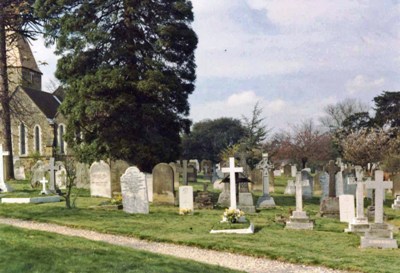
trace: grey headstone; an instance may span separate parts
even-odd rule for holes
[[[170,204],[174,205],[175,203],[174,180],[174,176],[173,172],[172,167],[165,163],[159,163],[154,167],[152,171],[153,179],[153,202],[163,204]]]
[[[90,179],[89,168],[88,164],[78,162],[75,167],[76,169],[76,178],[75,183],[77,188],[91,189],[90,188]]]
[[[44,161],[38,160],[31,169],[32,174],[31,181],[31,185],[39,185],[42,178],[45,177],[45,166],[43,162]]]
[[[121,178],[121,190],[122,196],[123,210],[128,213],[134,213],[149,214],[149,203],[147,193],[147,186],[145,174],[141,172],[137,167],[129,167]]]
[[[26,179],[25,170],[24,166],[21,164],[21,160],[16,160],[14,163],[14,175],[16,180],[24,180]]]
[[[311,174],[305,169],[301,171],[301,179],[302,181],[306,180],[309,182],[308,185],[303,185],[303,190],[302,188],[303,196],[304,198],[308,198],[308,199],[312,198],[313,194],[313,178]]]

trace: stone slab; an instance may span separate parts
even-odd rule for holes
[[[234,229],[216,230],[211,230],[210,233],[213,234],[223,233],[228,234],[253,234],[254,232],[254,224],[252,223],[251,222],[249,228],[245,229]]]
[[[60,202],[61,200],[60,196],[47,196],[46,197],[42,197],[22,198],[3,198],[1,199],[1,203],[16,204],[21,204],[34,203],[32,204],[39,203],[45,203]]]

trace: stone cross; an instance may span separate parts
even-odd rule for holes
[[[42,191],[40,193],[41,195],[45,194],[45,195],[49,194],[49,193],[46,188],[46,183],[48,183],[48,181],[44,176],[40,182],[42,185]]]
[[[326,168],[325,168],[329,175],[329,197],[336,197],[336,189],[335,174],[340,171],[340,168],[336,166],[334,161],[332,160],[330,160],[328,165],[326,165]]]
[[[229,173],[230,177],[230,209],[235,209],[237,208],[236,195],[236,188],[235,173],[238,173],[243,172],[243,167],[235,167],[235,164],[234,157],[230,157],[229,160],[229,167],[227,168],[222,168],[222,172],[225,173]]]
[[[384,181],[383,178],[383,171],[379,170],[375,170],[375,181],[368,181],[365,183],[367,189],[375,189],[375,223],[383,223],[383,196],[384,198],[385,189],[390,189],[394,186],[392,181]]]
[[[303,186],[307,186],[309,185],[309,181],[307,180],[301,180],[301,172],[298,172],[296,175],[296,180],[295,184],[296,192],[296,212],[302,212],[303,202],[302,198],[303,192]]]
[[[47,172],[48,170],[50,174],[50,178],[49,189],[50,191],[55,192],[56,190],[55,172],[60,169],[60,166],[56,166],[54,157],[51,157],[49,161],[49,164],[47,168]]]
[[[269,170],[272,169],[273,165],[268,162],[268,155],[267,153],[262,155],[263,159],[258,163],[257,167],[258,169],[262,169],[263,173],[262,181],[263,183],[263,196],[269,196]]]

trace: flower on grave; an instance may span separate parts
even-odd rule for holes
[[[185,208],[181,208],[180,210],[179,208],[179,214],[182,215],[187,215],[192,213],[192,210],[190,209]]]
[[[121,205],[122,203],[122,196],[119,192],[118,194],[115,194],[113,198],[111,200],[111,204],[114,205]]]
[[[239,209],[225,209],[225,212],[223,213],[222,220],[224,222],[229,221],[227,222],[236,223],[240,221],[238,220],[242,217],[244,217],[245,213]]]

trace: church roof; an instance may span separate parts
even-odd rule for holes
[[[31,99],[43,113],[44,113],[47,118],[51,119],[55,118],[58,108],[59,107],[61,103],[59,99],[56,96],[51,93],[40,91],[25,87],[20,87]]]
[[[39,73],[42,74],[42,73],[38,67],[30,47],[28,43],[24,38],[20,37],[18,37],[11,48],[8,49],[7,56],[7,62],[10,67],[23,67]]]

